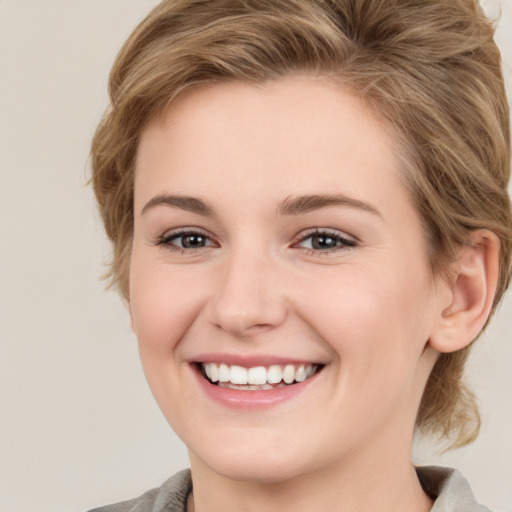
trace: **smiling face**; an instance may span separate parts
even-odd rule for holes
[[[189,448],[193,465],[236,479],[276,481],[330,468],[408,459],[416,411],[436,353],[427,344],[442,309],[442,299],[430,276],[420,221],[403,184],[389,131],[357,100],[324,79],[295,76],[255,86],[237,83],[211,85],[184,94],[143,132],[136,164],[135,221],[130,277],[130,307],[144,370],[153,393],[166,418]]]

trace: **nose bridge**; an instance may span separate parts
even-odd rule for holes
[[[268,251],[260,250],[250,244],[249,246],[235,248],[227,253],[223,263],[222,271],[218,275],[215,293],[211,300],[210,319],[216,326],[236,336],[247,336],[262,330],[267,330],[277,326],[282,322],[286,314],[285,302],[277,283],[278,263],[269,255]]]

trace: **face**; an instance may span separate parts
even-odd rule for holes
[[[264,481],[277,481],[344,465],[407,453],[421,394],[433,362],[427,343],[438,317],[440,299],[428,270],[420,221],[402,181],[391,134],[360,101],[324,79],[297,76],[257,85],[235,83],[211,85],[185,94],[144,130],[136,163],[135,223],[130,276],[130,307],[144,370],[153,393],[166,418],[189,448],[192,464],[231,478]]]

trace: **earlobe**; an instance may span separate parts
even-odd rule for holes
[[[445,283],[451,290],[449,304],[441,304],[438,323],[430,339],[430,345],[440,352],[447,353],[459,350],[470,344],[478,335],[484,326],[490,313],[496,292],[499,274],[500,240],[493,232],[486,230],[478,230],[471,233],[469,242],[461,248],[458,259],[454,264],[454,275],[450,283]]]

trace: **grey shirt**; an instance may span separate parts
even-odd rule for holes
[[[417,473],[424,490],[436,501],[430,512],[490,512],[489,509],[477,503],[467,481],[459,471],[453,469],[433,466],[434,467],[417,467]],[[161,487],[153,489],[132,500],[94,509],[88,512],[186,512],[186,506],[187,498],[192,489],[192,482],[189,470],[183,470],[166,481]]]

